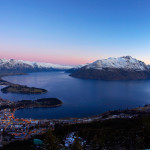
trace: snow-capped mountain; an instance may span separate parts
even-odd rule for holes
[[[113,69],[111,68],[118,69],[133,70],[140,71],[147,70],[148,68],[148,66],[143,62],[131,57],[132,56],[123,56],[125,57],[121,57],[115,58],[111,57],[107,59],[98,60],[86,66],[87,69],[91,68],[95,69],[99,69],[101,70],[105,68],[109,68]]]
[[[26,61],[21,60],[9,59],[0,59],[0,71],[3,72],[15,71],[20,72],[27,72],[42,71],[58,70],[67,70],[71,68],[73,68],[73,66],[67,66],[55,64],[47,63],[36,62]]]
[[[109,80],[121,80],[140,79],[146,79],[150,77],[150,71],[148,66],[143,62],[131,57],[132,56],[123,56],[125,57],[111,58],[113,57],[106,59],[98,60],[79,69],[71,74],[71,76],[82,78],[100,79]]]

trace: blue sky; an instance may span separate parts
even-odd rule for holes
[[[18,59],[31,60],[64,64],[78,64],[95,61],[95,60],[110,57],[115,57],[127,55],[130,55],[147,63],[150,63],[150,1],[148,0],[0,0],[0,47],[1,57]]]

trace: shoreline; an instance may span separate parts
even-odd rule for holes
[[[36,106],[26,107],[22,107],[13,109],[13,114],[16,119],[28,119],[30,118],[18,118],[15,116],[15,112],[18,110],[24,109],[28,109],[29,107],[29,109],[34,108],[54,108],[59,107],[63,105],[63,101],[61,104],[58,104],[54,106]],[[32,118],[30,119],[36,120],[45,120],[45,119],[36,119]],[[47,120],[49,119],[46,119],[46,121]]]
[[[68,122],[72,121],[73,122],[78,123],[78,121],[80,122],[81,120],[87,122],[97,121],[101,120],[105,120],[119,118],[131,118],[136,117],[140,115],[145,115],[150,114],[150,104],[148,105],[142,106],[129,109],[117,110],[108,111],[95,115],[83,117],[71,117],[57,118],[59,119],[55,118],[51,119],[45,118],[40,119],[39,117],[39,119],[33,118],[18,118],[16,117],[18,119],[28,119],[26,120],[30,119],[40,121],[46,120],[49,121],[67,122],[68,120]],[[27,107],[30,108],[52,108],[50,107]],[[20,108],[15,110],[16,111],[20,109],[27,109],[25,108]],[[59,106],[55,106],[57,107],[61,106],[61,103]],[[14,115],[15,117],[15,112],[14,111]]]
[[[81,117],[70,117],[55,119],[43,119],[45,118],[41,119],[34,119],[37,120],[69,120],[82,119],[87,118],[85,119],[90,118],[94,118],[101,117],[106,115],[110,115],[110,114],[115,112],[117,111],[119,113],[120,111],[120,113],[125,111],[125,109],[121,110],[116,110],[108,111],[95,115],[91,116]],[[2,79],[2,77],[8,76],[23,75],[28,75],[28,73],[14,73],[10,74],[6,74],[0,75],[0,79],[1,80],[9,84],[15,84],[8,81]],[[61,106],[63,103],[64,102],[60,102],[62,103],[55,106],[41,106],[43,107],[39,106],[33,107],[34,106],[30,107],[24,107],[18,108],[14,111],[20,110],[18,109],[33,108],[52,108]],[[132,108],[130,109],[127,111],[129,112],[129,110],[133,110],[132,109]],[[1,85],[1,81],[0,81],[0,85]],[[137,108],[133,108],[133,109],[135,109]],[[18,83],[17,85],[19,85]],[[22,86],[21,84],[20,86]],[[40,92],[39,94],[41,94]],[[27,117],[26,119],[28,119]]]

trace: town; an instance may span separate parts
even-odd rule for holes
[[[145,107],[141,107],[134,109],[118,111],[110,111],[96,116],[80,118],[76,118],[58,119],[34,119],[16,118],[14,114],[15,112],[16,111],[9,108],[6,108],[2,109],[2,106],[11,105],[13,102],[6,100],[0,99],[1,110],[0,111],[0,147],[1,147],[10,143],[18,140],[25,140],[30,138],[36,135],[40,135],[45,133],[46,132],[47,132],[50,127],[53,129],[54,129],[55,125],[58,124],[72,124],[85,123],[89,123],[95,121],[101,121],[118,118],[131,118],[136,117],[144,113],[149,113],[150,109],[150,106],[148,105],[143,106]]]

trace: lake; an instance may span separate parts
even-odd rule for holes
[[[31,73],[27,75],[23,75],[11,76],[3,77],[3,79],[11,82],[29,86],[32,87],[43,88],[49,91],[47,92],[49,93],[28,95],[29,94],[14,94],[10,93],[8,94],[4,94],[0,92],[2,98],[14,101],[19,100],[35,100],[40,98],[44,98],[55,97],[63,101],[64,104],[60,107],[52,108],[29,108],[17,110],[15,114],[19,118],[27,118],[44,119],[46,118],[51,119],[55,118],[78,117],[82,117],[96,115],[109,110],[123,109],[136,107],[145,105],[146,104],[150,104],[150,80],[132,81],[105,81],[97,80],[79,79],[70,77],[68,73],[60,72],[39,72],[37,73]]]

